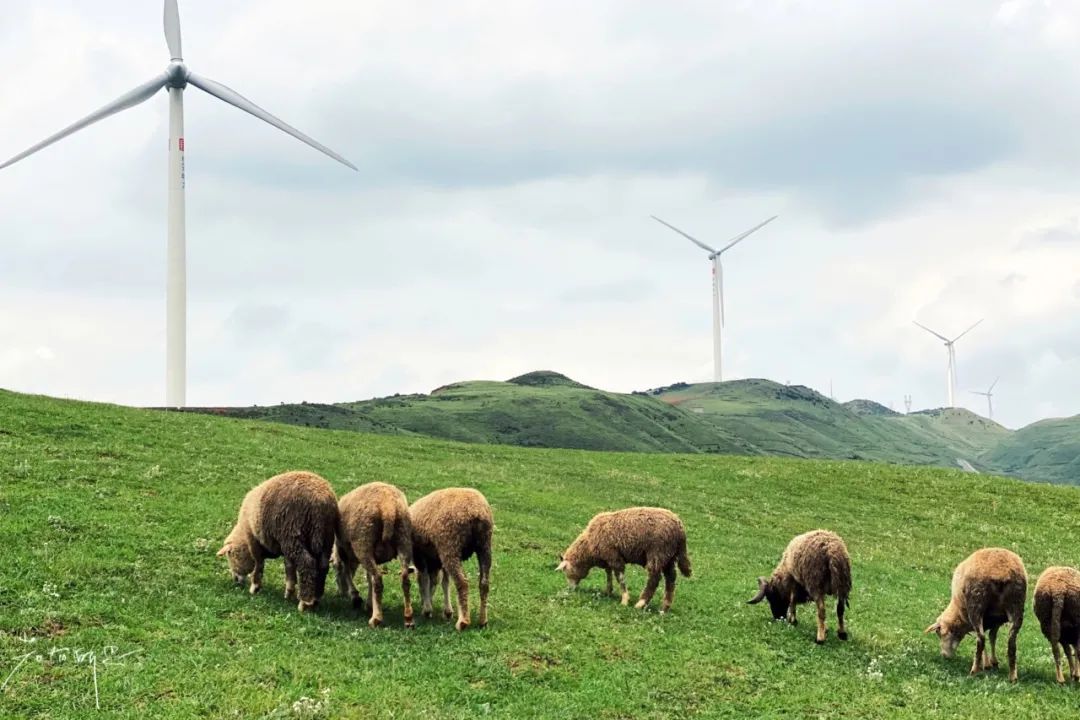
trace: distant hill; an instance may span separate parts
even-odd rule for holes
[[[1012,433],[988,451],[980,460],[985,464],[1007,474],[1014,474],[1028,479],[1059,483],[1080,484],[1080,415],[1067,418],[1040,421]]]
[[[436,437],[469,442],[541,447],[640,452],[712,453],[865,460],[902,464],[953,467],[966,462],[978,471],[1010,474],[1033,480],[1080,484],[1080,417],[1037,423],[1015,433],[966,409],[934,409],[903,415],[873,401],[861,399],[839,404],[808,387],[751,379],[717,383],[680,383],[626,395],[594,389],[554,371],[535,371],[504,381],[472,381],[453,383],[424,394],[401,395],[339,404],[294,404],[263,407],[192,409],[198,412],[306,426],[380,434]]]

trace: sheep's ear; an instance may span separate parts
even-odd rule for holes
[[[559,572],[564,571],[568,564],[565,560],[561,560],[561,561],[555,569],[556,572]]]
[[[924,634],[936,633],[940,633],[940,622],[935,622],[924,630]]]
[[[232,546],[231,543],[225,543],[221,548],[216,554],[217,557],[221,557],[227,555]]]
[[[763,577],[759,577],[758,580],[759,589],[757,594],[753,598],[748,601],[748,604],[756,604],[762,601],[765,597],[767,586],[767,580]]]

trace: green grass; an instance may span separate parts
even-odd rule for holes
[[[980,458],[983,462],[1004,472],[1021,474],[1030,479],[1057,483],[1080,484],[1080,415],[1069,418],[1046,420],[1022,428],[992,448]]]
[[[662,718],[677,717],[1073,717],[1080,689],[1055,686],[1049,649],[1030,614],[1020,636],[1020,683],[1010,687],[1003,671],[968,678],[973,642],[966,639],[954,661],[938,657],[936,640],[920,634],[947,602],[950,571],[971,550],[988,544],[1013,548],[1023,556],[1032,577],[1049,564],[1080,565],[1080,556],[1060,524],[1080,510],[1078,490],[942,470],[832,461],[542,450],[341,432],[59,401],[0,392],[0,684],[0,718],[82,718],[94,716],[93,668],[86,653],[95,651],[103,718],[288,717],[301,697],[326,698],[318,717],[514,717]],[[439,486],[471,485],[488,495],[496,516],[491,625],[459,634],[440,619],[403,631],[399,588],[387,582],[387,627],[373,631],[332,591],[318,613],[302,616],[282,596],[281,563],[269,563],[264,593],[253,598],[232,584],[215,552],[231,525],[243,493],[262,479],[291,467],[317,470],[342,492],[374,478],[396,483],[413,499]],[[686,521],[695,577],[679,580],[674,609],[667,616],[625,608],[602,594],[603,574],[593,573],[574,594],[552,570],[557,555],[595,512],[638,504],[669,506]],[[812,614],[803,609],[799,627],[769,622],[764,608],[744,604],[792,535],[821,525],[841,532],[855,562],[849,641],[814,645]],[[643,572],[628,572],[632,593],[641,591]]]

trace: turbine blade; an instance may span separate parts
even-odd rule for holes
[[[980,324],[984,320],[982,318],[978,321],[951,341],[955,342],[968,333]]]
[[[213,80],[191,73],[188,78],[189,83],[213,96],[230,104],[268,123],[354,170],[358,171],[357,167],[337,153],[287,124],[273,115],[259,107],[233,90]]]
[[[948,339],[936,332],[925,326],[913,320],[914,324],[932,334],[947,343],[951,342]]]
[[[994,388],[1000,379],[998,376],[989,388],[987,392],[988,396],[992,392]]]
[[[716,250],[681,230],[655,216],[650,215],[653,219],[688,239],[696,245],[709,252],[715,254]]]
[[[180,23],[177,0],[165,0],[164,7],[164,31],[168,47],[172,60],[177,61],[182,60],[182,53]]]
[[[5,168],[74,133],[92,124],[112,115],[146,101],[167,84],[168,75],[164,73],[136,88],[84,118],[1,164],[0,169]]]
[[[718,252],[722,253],[726,251],[743,240],[747,237],[779,217],[777,216],[773,216],[754,227],[736,236],[724,247]]]

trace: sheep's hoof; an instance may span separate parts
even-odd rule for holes
[[[298,604],[298,609],[301,613],[313,611],[317,604],[317,601],[308,602],[301,600]]]
[[[815,638],[815,644],[819,645],[823,645],[825,644],[825,640],[823,639],[819,639]]]
[[[429,619],[433,617],[433,611],[429,609],[425,610],[422,610],[422,616],[425,618]]]
[[[996,669],[999,667],[999,663],[997,659],[992,659],[988,664],[989,669],[990,668]]]
[[[845,641],[848,639],[848,634],[846,630],[841,630],[843,631],[838,631],[837,636],[840,640]]]
[[[415,623],[412,617],[405,617],[404,626],[407,629],[415,629]]]
[[[627,597],[623,597],[619,603],[623,606],[628,606],[629,604],[629,598]]]
[[[382,619],[378,618],[372,617],[368,623],[371,628],[375,628],[379,627],[382,623]]]
[[[640,600],[636,602],[634,607],[639,610],[644,608],[646,606],[646,602],[644,600]]]
[[[468,620],[459,619],[455,625],[455,629],[460,632],[468,628],[470,624]]]
[[[448,620],[452,619],[453,615],[453,611],[451,609],[447,609],[443,611],[443,615],[446,620]]]

